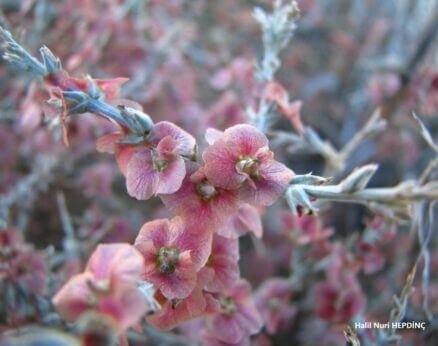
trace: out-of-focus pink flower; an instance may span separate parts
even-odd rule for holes
[[[256,334],[262,327],[262,319],[258,312],[251,295],[251,289],[249,283],[243,280],[239,280],[236,284],[225,291],[220,293],[218,298],[221,308],[221,313],[207,317],[207,324],[209,333],[217,339],[227,343],[236,344],[240,342],[250,335]]]
[[[114,167],[108,163],[103,162],[89,167],[85,170],[81,176],[80,182],[84,190],[84,194],[89,197],[97,196],[100,195],[104,197],[110,197],[111,191],[112,178],[115,171]]]
[[[356,315],[362,312],[365,306],[365,297],[355,277],[353,276],[349,276],[340,281],[334,281],[332,280],[316,284],[314,288],[314,300],[315,314],[322,319],[337,322],[347,322]]]
[[[37,295],[45,294],[46,289],[46,284],[47,272],[44,257],[30,246],[22,242],[22,239],[18,231],[14,229],[7,229],[0,231],[0,284],[3,280],[7,280],[14,284],[19,284],[25,288],[30,293]]]
[[[397,227],[392,223],[386,222],[386,220],[380,216],[374,216],[374,217],[365,221],[367,228],[373,233],[373,237],[377,237],[381,243],[385,243],[390,242],[394,237],[397,231]]]
[[[430,67],[424,70],[418,78],[419,80],[423,81],[422,85],[417,86],[413,85],[415,93],[420,100],[419,105],[421,108],[421,114],[432,116],[436,114],[438,109],[438,69]],[[426,81],[427,85],[424,85],[424,81]],[[421,90],[422,86],[425,90]],[[416,82],[412,84],[417,84]],[[420,89],[416,91],[415,89]]]
[[[216,232],[221,235],[227,238],[238,238],[243,235],[250,232],[254,233],[256,237],[260,238],[263,233],[263,228],[259,208],[258,208],[245,203],[240,205],[237,212],[233,214],[229,220],[222,226],[217,229]]]
[[[367,274],[371,274],[381,270],[385,263],[385,258],[383,254],[377,245],[362,241],[360,241],[357,245],[358,254],[358,258],[361,264],[362,270]]]
[[[219,100],[213,106],[208,112],[208,125],[216,128],[223,129],[241,123],[245,122],[245,116],[243,112],[243,107],[235,93],[228,91],[223,94]]]
[[[187,223],[193,223],[197,225],[202,225],[207,228],[213,230],[228,220],[228,219],[238,207],[238,199],[235,191],[231,191],[217,187],[206,179],[203,169],[196,164],[191,162],[186,162],[186,176],[182,183],[181,187],[176,193],[165,195],[159,195],[166,206],[173,212],[178,215],[183,217]]]
[[[196,228],[193,226],[188,227],[181,218],[175,218],[170,221],[165,219],[152,221],[143,225],[135,242],[135,246],[143,255],[145,268],[142,274],[143,279],[150,282],[156,286],[167,299],[181,299],[186,297],[192,292],[196,285],[197,280],[197,276],[196,272],[205,264],[211,251],[212,232],[204,228]]]
[[[346,277],[350,277],[357,273],[360,269],[360,263],[357,259],[344,245],[339,242],[335,242],[337,243],[332,243],[330,257],[330,262],[329,266],[327,270],[327,276],[334,282],[340,282]]]
[[[302,136],[303,130],[303,125],[301,121],[300,112],[302,106],[302,102],[298,101],[290,102],[288,94],[284,88],[280,83],[273,81],[266,83],[263,97],[267,100],[271,102],[275,102],[279,110],[292,124],[297,132]]]
[[[286,212],[281,215],[285,234],[286,234],[293,243],[298,245],[302,245],[323,240],[328,238],[333,234],[333,230],[330,228],[323,228],[322,224],[319,218],[315,216],[309,215],[295,216],[290,212]]]
[[[398,75],[394,73],[385,73],[383,74],[376,74],[372,76],[369,80],[367,90],[369,96],[374,104],[379,104],[387,98],[393,95],[397,92],[400,87],[400,81]]]
[[[198,273],[196,288],[191,292],[189,296],[183,299],[175,299],[167,300],[159,291],[156,295],[156,299],[161,305],[161,309],[147,318],[147,322],[158,329],[165,330],[170,330],[182,323],[188,321],[204,316],[216,313],[220,310],[219,302],[214,298],[212,294],[205,292],[203,289],[208,282],[212,279],[212,272],[203,269]]]
[[[289,323],[297,311],[290,304],[291,294],[292,296],[291,286],[287,279],[273,278],[265,281],[259,289],[255,298],[257,307],[263,319],[266,329],[269,334],[275,334],[278,330],[282,322],[283,323]]]
[[[10,228],[0,231],[0,244],[1,250],[5,252],[6,253],[17,247],[21,244],[22,240],[22,238],[18,230]],[[9,256],[4,256],[7,257]]]
[[[18,125],[20,130],[26,133],[30,133],[36,129],[40,124],[43,119],[43,110],[41,106],[41,102],[47,98],[47,94],[38,90],[35,83],[32,83],[21,105],[20,113],[21,115],[20,120]]]
[[[87,311],[96,311],[112,317],[119,328],[121,332],[137,323],[146,311],[147,307],[145,300],[137,288],[136,283],[143,270],[143,259],[141,255],[133,246],[126,244],[107,244],[99,245],[91,256],[84,272],[71,278],[53,298],[53,303],[60,314],[66,321],[75,322],[81,314]]]
[[[194,342],[198,342],[200,333],[203,329],[205,324],[205,322],[203,318],[197,318],[199,319],[194,319],[180,324],[179,329],[183,335],[189,339]]]
[[[255,82],[253,70],[250,63],[247,59],[243,57],[235,58],[230,65],[224,68],[217,71],[210,80],[210,84],[216,89],[220,90],[224,90],[234,83],[238,83],[244,90],[252,90],[254,86]]]
[[[293,176],[293,172],[285,166],[273,159],[273,154],[268,147],[268,140],[265,135],[250,125],[236,125],[224,131],[223,136],[217,140],[203,152],[203,157],[205,164],[204,171],[207,178],[213,185],[227,189],[239,189],[239,193],[242,198],[249,203],[256,205],[268,205],[273,204],[282,193]]]
[[[227,239],[215,233],[213,237],[212,250],[206,266],[206,268],[213,271],[213,279],[207,284],[206,289],[211,292],[219,292],[225,290],[236,282],[239,278],[239,274],[240,274],[238,265],[239,255],[238,239]]]
[[[345,54],[354,54],[355,49],[358,49],[356,41],[354,37],[351,33],[345,31],[339,30],[334,30],[332,34],[331,32],[330,39],[331,43],[336,47],[345,52]]]

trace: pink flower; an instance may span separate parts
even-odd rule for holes
[[[289,102],[289,96],[287,92],[282,85],[275,81],[267,82],[263,95],[265,99],[276,104],[279,110],[292,124],[297,132],[302,136],[303,130],[303,125],[301,121],[300,115],[300,111],[302,106],[302,102],[300,101]]]
[[[210,256],[206,265],[206,267],[213,272],[212,280],[206,285],[206,289],[211,292],[219,292],[225,290],[232,285],[239,279],[240,273],[238,265],[239,255],[238,239],[227,239],[215,233],[213,237],[212,250]]]
[[[153,146],[157,146],[162,139],[169,136],[177,142],[177,145],[174,152],[182,156],[191,157],[195,154],[196,148],[196,141],[193,136],[176,125],[170,122],[166,121],[162,121],[155,124],[150,135],[148,140]]]
[[[400,89],[401,83],[399,76],[395,73],[382,73],[373,75],[369,78],[368,85],[366,91],[368,95],[374,104],[378,104],[382,102],[386,99],[392,96]]]
[[[127,144],[122,141],[128,134],[127,130],[125,129],[121,132],[117,132],[108,134],[101,137],[97,139],[96,144],[96,148],[98,152],[114,154],[116,158],[117,163],[122,174],[126,176],[127,170],[127,166],[138,145]]]
[[[183,158],[174,152],[177,146],[177,142],[168,136],[161,140],[156,148],[147,148],[137,151],[131,158],[128,164],[126,179],[128,193],[132,196],[140,200],[145,200],[157,194],[167,194],[174,193],[180,188],[185,175],[185,164]]]
[[[205,162],[205,175],[210,182],[214,185],[226,189],[239,189],[240,197],[244,200],[251,204],[258,205],[270,205],[274,203],[283,192],[293,175],[292,171],[282,164],[273,159],[273,154],[268,147],[268,140],[265,135],[252,126],[242,124],[231,127],[225,130],[222,137],[218,139],[204,151],[203,158]]]
[[[270,334],[275,334],[279,328],[282,322],[290,322],[297,311],[290,305],[291,294],[292,296],[291,286],[287,279],[273,278],[265,281],[259,289],[256,296],[256,304],[265,324],[267,332]]]
[[[0,231],[0,287],[3,280],[7,280],[14,284],[19,284],[31,294],[40,295],[46,293],[46,287],[47,271],[43,255],[35,251],[32,247],[27,244],[23,243],[20,233],[16,230],[12,228]]]
[[[181,299],[186,297],[192,292],[196,285],[197,280],[197,276],[196,272],[206,263],[211,250],[212,233],[202,228],[189,227],[179,218],[175,218],[170,221],[165,219],[152,221],[143,225],[135,242],[135,246],[143,255],[145,268],[142,274],[143,279],[150,282],[159,289],[164,296],[169,299],[177,298]]]
[[[147,318],[147,322],[158,329],[165,330],[173,329],[181,323],[212,314],[217,313],[221,309],[218,301],[214,299],[213,295],[204,291],[203,289],[207,283],[212,279],[212,273],[203,269],[198,274],[196,287],[190,294],[190,295],[183,299],[177,299],[167,300],[159,291],[156,297],[157,301],[161,304],[162,308],[157,312]]]
[[[328,238],[333,234],[333,230],[330,228],[323,228],[321,221],[318,217],[310,215],[295,216],[289,211],[282,214],[282,221],[284,225],[285,232],[288,237],[294,244],[301,245],[321,241]]]
[[[334,282],[332,281],[319,283],[314,286],[315,314],[322,319],[337,322],[346,322],[364,310],[365,304],[365,298],[355,277],[353,276],[347,276],[343,280]]]
[[[84,194],[88,197],[92,197],[97,195],[101,195],[107,198],[111,196],[111,187],[113,175],[115,170],[114,166],[108,163],[104,162],[96,164],[85,169],[81,176],[80,183],[84,190]]]
[[[216,228],[230,217],[238,206],[238,200],[235,192],[219,188],[206,179],[203,168],[199,169],[199,165],[191,162],[186,162],[186,176],[181,187],[176,193],[164,195],[159,195],[166,206],[177,215],[183,217],[187,223],[194,223],[199,226],[202,225],[210,229]]]
[[[220,99],[208,110],[208,126],[219,128],[225,128],[245,121],[244,107],[242,107],[241,101],[237,95],[234,92],[228,91],[221,95]]]
[[[236,344],[240,342],[250,335],[256,334],[262,327],[262,320],[253,301],[251,294],[251,289],[249,283],[243,280],[239,280],[236,284],[223,293],[219,295],[218,299],[221,306],[221,313],[208,317],[207,322],[209,333],[219,340],[227,343]]]
[[[141,255],[133,246],[126,244],[107,244],[98,246],[92,255],[83,273],[76,275],[69,280],[53,298],[53,302],[60,315],[68,322],[75,322],[81,314],[90,310],[99,312],[112,317],[122,331],[138,322],[146,311],[147,305],[136,285],[136,280],[138,280],[143,269],[143,260]]]
[[[384,266],[385,262],[385,258],[382,252],[379,247],[375,244],[363,241],[359,241],[357,245],[358,255],[359,260],[361,263],[363,271],[367,274],[371,274],[379,271]]]
[[[217,229],[215,233],[222,235],[223,237],[236,239],[245,234],[250,232],[254,233],[256,237],[261,238],[263,231],[263,229],[260,212],[258,208],[245,203],[240,205],[238,211],[230,217],[228,221],[222,226]]]
[[[210,80],[212,87],[219,90],[224,90],[232,84],[237,84],[245,90],[251,90],[254,86],[254,75],[253,71],[251,67],[251,63],[246,57],[240,57],[235,59],[226,67],[218,71],[214,74]]]
[[[186,172],[184,158],[193,156],[196,144],[195,139],[189,134],[175,125],[166,121],[155,124],[151,132],[147,137],[145,141],[138,144],[129,144],[122,142],[130,134],[123,128],[122,132],[109,134],[100,138],[97,143],[98,151],[105,152],[114,153],[116,157],[120,169],[126,177],[127,189],[129,194],[134,197],[141,200],[148,199],[154,195],[159,194],[170,194],[175,192],[180,188]]]

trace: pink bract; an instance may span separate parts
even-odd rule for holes
[[[290,281],[289,283],[287,279],[273,278],[265,281],[259,289],[256,296],[256,305],[262,317],[266,327],[266,329],[269,334],[275,334],[279,328],[282,322],[290,322],[297,311],[291,306],[290,301],[292,293]]]
[[[321,221],[318,217],[311,215],[294,216],[290,211],[281,214],[282,222],[284,226],[284,231],[288,237],[294,244],[298,245],[302,245],[315,242],[322,241],[328,238],[333,234],[333,230],[330,228],[324,228]]]
[[[316,284],[314,288],[315,306],[315,314],[322,319],[334,322],[347,322],[356,315],[362,312],[365,307],[366,300],[357,280],[353,277],[348,277],[338,282],[329,281]]]
[[[204,151],[203,158],[205,162],[205,177],[214,185],[229,190],[239,189],[239,194],[242,199],[253,205],[271,205],[281,195],[294,174],[290,169],[273,159],[273,154],[269,149],[268,144],[268,140],[265,135],[252,126],[242,124],[231,127],[225,130],[222,137],[218,139]]]
[[[213,236],[212,250],[210,256],[206,265],[206,267],[213,272],[212,280],[206,285],[206,289],[211,292],[218,292],[226,289],[234,284],[239,279],[240,273],[238,265],[239,255],[238,239],[228,239],[216,234]]]
[[[175,192],[180,188],[186,172],[185,168],[184,157],[191,158],[194,154],[196,150],[196,141],[191,135],[177,126],[167,121],[162,121],[154,125],[151,132],[145,139],[145,141],[138,144],[131,144],[123,143],[123,141],[129,134],[126,129],[122,129],[122,132],[112,133],[99,138],[97,142],[97,147],[98,151],[111,153],[115,154],[120,169],[126,177],[127,190],[130,195],[140,200],[145,200],[157,194],[170,194]]]
[[[253,232],[256,237],[260,238],[263,233],[263,229],[260,212],[258,208],[245,203],[240,205],[236,213],[230,217],[228,221],[222,226],[217,229],[216,232],[224,237],[229,238],[238,238],[246,233]]]
[[[84,312],[92,310],[105,314],[113,318],[120,329],[122,331],[138,322],[147,309],[146,303],[136,285],[136,280],[138,280],[143,269],[143,261],[141,255],[133,246],[126,244],[109,244],[98,246],[92,255],[84,272],[71,278],[53,298],[53,303],[60,314],[66,321],[73,322]]]
[[[190,157],[194,155],[196,151],[196,141],[194,137],[190,134],[171,122],[166,121],[162,121],[155,124],[150,135],[150,141],[152,145],[158,145],[161,140],[166,137],[169,136],[176,141],[177,145],[175,151],[177,154]]]
[[[165,219],[152,221],[144,224],[135,242],[135,246],[143,255],[145,268],[142,274],[143,279],[150,282],[156,286],[166,298],[171,299],[177,298],[181,299],[186,297],[192,292],[196,285],[197,280],[197,276],[196,272],[205,264],[210,254],[212,234],[204,229],[197,229],[193,227],[189,227],[179,218],[175,218],[170,221]]]
[[[174,193],[180,188],[185,175],[185,166],[184,159],[175,153],[178,143],[169,136],[167,136],[160,141],[156,149],[150,148],[146,148],[138,151],[130,158],[127,168],[126,181],[128,193],[132,196],[140,200],[145,200],[157,194],[167,194]]]
[[[212,279],[212,273],[203,269],[198,274],[196,286],[189,296],[183,299],[178,299],[168,300],[158,292],[156,299],[160,302],[162,307],[159,311],[147,318],[147,322],[158,329],[165,330],[169,330],[174,328],[184,322],[219,312],[220,308],[219,302],[214,298],[212,294],[205,292],[203,289],[207,283]]]
[[[238,206],[238,199],[235,191],[231,191],[216,187],[206,179],[202,169],[197,164],[190,162],[186,162],[186,168],[187,172],[181,187],[176,193],[164,195],[159,195],[166,206],[177,215],[183,217],[187,223],[193,223],[199,227],[203,227],[212,231],[220,225],[227,221],[229,217],[233,214]]]
[[[222,293],[217,297],[221,306],[221,313],[208,317],[207,324],[209,333],[219,340],[228,343],[235,344],[240,342],[250,335],[256,334],[262,327],[262,320],[257,310],[251,295],[251,289],[249,283],[243,280],[239,280],[235,285]]]

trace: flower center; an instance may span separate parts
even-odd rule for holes
[[[279,311],[281,307],[281,303],[279,299],[277,298],[273,298],[268,301],[268,305],[267,303],[269,309],[274,312],[278,312]]]
[[[178,249],[171,247],[166,246],[161,248],[160,248],[158,253],[157,260],[158,266],[160,271],[165,274],[172,274],[176,269],[176,267],[179,261],[179,256],[180,252]]]
[[[231,297],[220,297],[219,300],[220,305],[224,314],[228,315],[232,315],[233,314],[237,311],[237,307],[233,298]]]
[[[160,172],[164,170],[168,167],[169,163],[168,160],[155,160],[154,158],[153,163],[154,170]]]
[[[93,307],[97,304],[99,295],[103,295],[109,293],[111,290],[110,280],[104,280],[94,281],[90,279],[90,280],[87,281],[87,285],[89,289],[89,291],[86,297],[86,299],[88,306]]]
[[[153,167],[155,171],[160,172],[164,170],[168,167],[169,163],[169,161],[165,159],[160,159],[156,150],[154,149],[150,149],[152,160]]]
[[[206,181],[204,181],[197,184],[196,185],[196,192],[200,197],[206,201],[208,201],[218,195],[218,192],[214,186],[210,184]]]
[[[95,292],[96,293],[106,293],[110,292],[111,285],[109,280],[104,280],[94,281],[90,280],[86,282],[91,291]]]
[[[259,176],[259,171],[258,173],[259,167],[259,163],[257,159],[252,157],[243,157],[239,159],[239,160],[236,164],[236,170],[239,172],[243,172],[249,175],[252,179],[257,180]]]

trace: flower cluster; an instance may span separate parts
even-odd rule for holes
[[[211,337],[215,337],[222,342],[233,344],[241,343],[261,328],[262,322],[251,296],[250,284],[240,278],[238,263],[239,258],[238,237],[248,232],[261,236],[260,208],[273,204],[283,193],[294,173],[284,165],[274,160],[274,155],[269,148],[266,136],[251,125],[238,125],[228,128],[223,132],[213,129],[207,131],[207,147],[197,161],[195,138],[171,122],[162,121],[154,124],[141,140],[129,141],[132,134],[126,127],[120,126],[120,132],[107,134],[97,140],[98,151],[113,153],[125,178],[128,192],[131,196],[144,200],[158,195],[169,210],[176,215],[170,219],[159,219],[145,223],[134,242],[135,251],[127,245],[100,245],[92,256],[85,272],[70,279],[55,297],[54,302],[59,312],[69,321],[75,320],[85,311],[92,309],[113,316],[123,331],[137,323],[146,310],[135,293],[134,279],[150,282],[156,290],[155,298],[162,308],[146,318],[148,322],[158,328],[168,330],[192,319],[206,316],[206,329]]]

